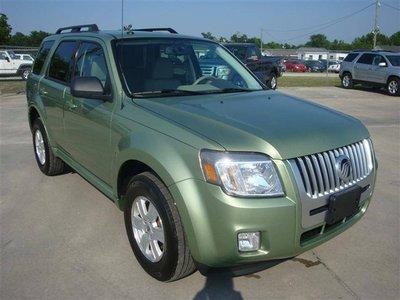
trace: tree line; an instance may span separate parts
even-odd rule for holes
[[[366,49],[371,49],[373,46],[373,33],[369,33],[356,38],[350,43],[340,40],[335,39],[331,41],[323,34],[317,34],[311,35],[309,39],[305,44],[297,45],[287,43],[269,42],[262,44],[263,49],[279,49],[277,48],[293,49],[304,46],[307,47],[318,47],[325,48],[329,50],[343,50]],[[24,34],[20,32],[12,33],[12,28],[8,23],[8,17],[4,14],[0,14],[0,45],[24,46],[29,47],[38,47],[44,38],[50,35],[50,33],[42,31],[32,31],[28,34]],[[237,32],[229,38],[219,37],[209,32],[201,33],[204,38],[224,43],[228,42],[243,43],[254,43],[261,47],[261,39],[258,37],[250,37],[243,33]],[[380,33],[377,35],[377,45],[391,45],[400,46],[400,31],[399,31],[390,36]]]
[[[373,33],[369,33],[356,38],[350,43],[340,40],[335,39],[331,41],[323,34],[317,34],[311,35],[306,43],[297,45],[287,43],[267,42],[262,44],[262,49],[277,49],[281,48],[288,49],[293,49],[301,47],[312,47],[325,48],[329,50],[344,50],[367,49],[373,49]],[[260,47],[261,46],[261,39],[257,37],[250,37],[243,33],[237,32],[230,37],[229,39],[224,37],[218,37],[210,32],[203,32],[202,35],[205,38],[224,43],[228,42],[237,43],[254,43]],[[400,30],[390,36],[380,33],[377,36],[377,45],[389,45],[400,46]]]

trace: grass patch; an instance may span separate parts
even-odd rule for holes
[[[0,82],[0,94],[17,93],[24,92],[26,87],[26,82],[24,81],[3,80],[2,80]]]
[[[322,77],[302,76],[283,76],[278,79],[278,87],[310,87],[333,86],[340,86],[340,81],[339,77],[326,77],[320,76]]]

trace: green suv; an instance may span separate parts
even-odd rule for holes
[[[28,113],[36,160],[41,171],[47,175],[61,174],[72,168],[114,202],[124,213],[127,235],[137,260],[150,275],[161,281],[173,281],[188,275],[198,269],[255,265],[262,261],[293,257],[326,241],[350,227],[363,216],[370,202],[374,187],[377,166],[369,133],[360,120],[315,104],[268,89],[235,57],[220,44],[205,39],[180,35],[170,28],[137,29],[126,31],[99,31],[95,24],[60,28],[56,34],[44,39],[27,84]],[[204,68],[209,66],[203,58],[212,56],[219,64],[213,75],[204,75]]]

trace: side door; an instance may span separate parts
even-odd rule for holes
[[[386,60],[382,55],[376,54],[373,60],[372,69],[370,73],[370,77],[371,81],[379,83],[386,83],[387,68],[388,64]],[[380,63],[385,63],[385,66],[379,66]]]
[[[44,105],[46,113],[46,121],[47,129],[52,137],[54,145],[63,148],[65,143],[63,118],[64,112],[65,90],[70,83],[71,75],[71,71],[78,43],[72,40],[66,40],[59,43],[52,56],[47,70],[39,85],[39,95]]]
[[[65,133],[66,141],[65,148],[74,160],[80,164],[100,179],[106,183],[111,184],[111,171],[112,152],[110,144],[110,127],[115,101],[106,101],[99,99],[80,98],[72,96],[70,88],[66,88],[65,95],[66,100],[64,113]],[[81,41],[76,57],[73,73],[73,77],[96,77],[100,80],[107,95],[113,95],[111,80],[109,73],[109,65],[102,45],[96,41]]]
[[[370,72],[372,68],[372,64],[374,56],[374,54],[370,53],[363,53],[359,58],[355,64],[353,78],[357,80],[368,81],[370,81],[369,76],[370,76]]]

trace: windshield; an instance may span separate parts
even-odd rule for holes
[[[240,59],[244,60],[246,57],[247,48],[243,46],[237,46],[229,45],[225,45],[225,47],[229,49],[234,55]]]
[[[392,66],[398,66],[396,67],[400,66],[400,55],[387,55],[387,58],[390,62]]]
[[[119,40],[116,45],[117,51],[116,59],[121,69],[123,78],[130,93],[134,96],[167,96],[171,94],[178,95],[191,95],[208,93],[239,92],[259,90],[263,89],[259,82],[227,51],[216,43],[185,39],[130,39],[128,40]]]

